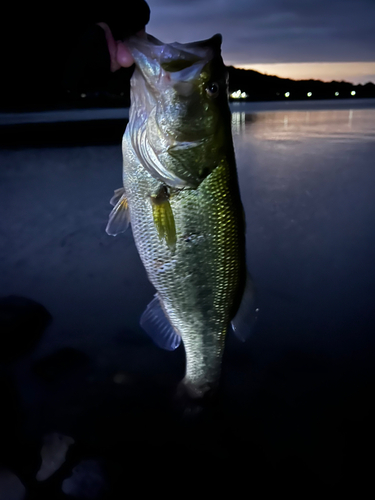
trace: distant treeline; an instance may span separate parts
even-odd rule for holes
[[[356,98],[368,98],[375,97],[375,86],[372,82],[365,85],[354,85],[348,82],[338,82],[334,81],[328,83],[317,80],[299,80],[285,79],[260,73],[252,70],[239,69],[229,66],[229,89],[230,93],[240,90],[248,95],[244,100],[255,101],[321,99],[351,98],[353,90]],[[97,91],[92,87],[78,95],[71,95],[69,100],[74,99],[78,106],[106,105],[115,106],[130,106],[130,91],[129,78],[130,74],[128,70],[120,70],[113,75],[104,90]],[[84,94],[84,99],[80,96]]]
[[[323,82],[319,80],[295,80],[280,78],[276,76],[270,76],[251,70],[238,69],[231,66],[228,67],[229,75],[229,87],[230,93],[240,90],[249,96],[245,100],[254,101],[287,100],[320,99],[349,98],[353,97],[352,92],[355,92],[355,98],[368,98],[375,97],[375,86],[372,82],[364,85],[354,85],[348,82],[342,81]],[[311,93],[310,97],[307,93]]]
[[[132,68],[122,68],[114,73],[109,73],[104,77],[83,79],[75,88],[68,91],[61,82],[42,83],[38,80],[28,82],[28,85],[16,85],[0,92],[0,111],[14,110],[19,111],[64,108],[117,107],[128,107],[130,103],[130,77],[132,73]],[[251,70],[238,69],[231,66],[227,68],[229,73],[229,89],[230,93],[240,90],[248,95],[244,100],[253,101],[298,100],[311,99],[371,98],[375,98],[375,86],[372,82],[364,85],[353,85],[352,83],[335,81],[327,83],[317,80],[292,80],[267,75]]]

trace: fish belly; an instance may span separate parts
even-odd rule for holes
[[[124,185],[130,208],[132,229],[136,245],[150,281],[155,287],[165,313],[173,327],[182,338],[186,354],[186,375],[184,381],[198,397],[218,382],[226,332],[230,324],[241,284],[241,272],[244,276],[244,255],[242,209],[239,199],[237,181],[227,163],[223,162],[195,189],[185,189],[171,195],[170,202],[176,226],[176,243],[174,251],[170,249],[164,239],[160,239],[154,223],[150,197],[160,189],[161,183],[150,175],[142,166],[131,148],[124,147]]]

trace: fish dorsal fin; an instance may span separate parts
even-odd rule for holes
[[[176,349],[180,345],[181,339],[180,335],[177,334],[167,318],[161,306],[158,294],[156,294],[153,300],[148,305],[145,311],[141,317],[140,323],[142,327],[151,338],[155,344],[164,349],[172,351]]]
[[[249,273],[247,273],[246,282],[240,306],[235,316],[232,320],[232,329],[237,338],[243,342],[247,340],[251,334],[256,320],[257,311],[255,304],[255,294],[253,281]]]
[[[109,220],[106,229],[107,234],[114,236],[120,233],[125,232],[129,225],[130,221],[130,212],[124,189],[122,192],[124,194],[120,194],[121,188],[115,191],[115,195],[111,198],[110,203],[112,204],[116,203],[109,216]]]
[[[176,243],[176,230],[173,212],[167,195],[163,189],[156,195],[151,197],[151,201],[153,213],[153,219],[160,239],[164,239],[170,249],[174,250]]]

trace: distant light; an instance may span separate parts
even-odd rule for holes
[[[288,98],[290,96],[290,92],[285,92],[284,96]]]
[[[230,97],[235,99],[244,98],[248,97],[248,94],[245,92],[240,91],[242,90],[238,90],[230,94]]]
[[[352,90],[354,91],[351,91],[351,95],[354,96],[356,95],[356,91]]]
[[[307,95],[309,97],[313,96],[312,95],[312,92],[308,92]]]
[[[335,92],[335,96],[339,96],[339,92]]]
[[[85,93],[81,93],[80,97],[81,95],[81,98],[85,98],[86,96],[86,94]]]

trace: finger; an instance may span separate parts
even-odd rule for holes
[[[119,66],[126,67],[130,67],[133,63],[134,65],[134,60],[131,54],[125,43],[121,41],[117,41],[117,55],[116,59]],[[136,33],[136,37],[137,36],[144,38],[147,36],[144,28]]]
[[[130,67],[134,62],[134,60],[129,50],[126,46],[122,41],[117,41],[117,46],[116,61],[118,65],[118,67]]]
[[[111,31],[109,27],[106,23],[102,22],[98,23],[97,24],[104,30],[107,43],[108,49],[110,56],[110,68],[111,72],[115,72],[117,70],[121,67],[117,60],[117,45],[114,39]]]

